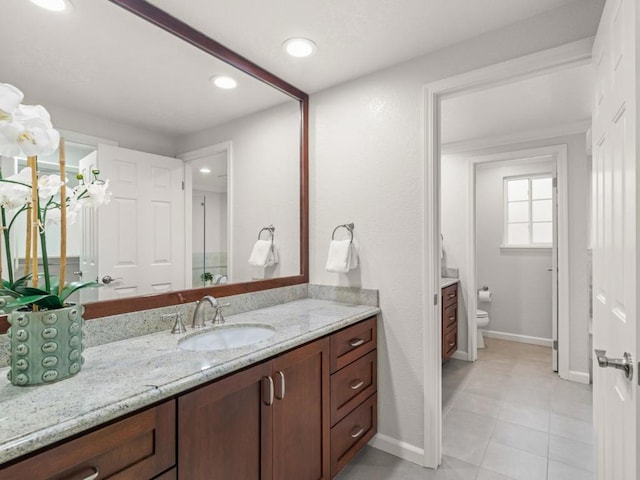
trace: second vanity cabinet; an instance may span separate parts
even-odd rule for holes
[[[275,358],[179,397],[178,402],[178,465],[179,479],[296,479],[329,480],[328,410],[329,404],[328,372],[329,366],[329,339],[325,337]]]
[[[446,287],[441,289],[442,321],[442,360],[443,362],[452,356],[457,349],[457,320],[458,284],[455,283]]]

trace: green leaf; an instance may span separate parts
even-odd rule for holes
[[[14,310],[14,309],[33,304],[37,305],[40,307],[48,309],[56,309],[63,308],[63,305],[57,296],[48,294],[46,295],[33,295],[20,297],[10,302],[5,306],[5,310]]]
[[[45,290],[37,288],[25,286],[21,286],[15,289],[15,291],[22,295],[26,296],[45,295],[51,295],[51,293]]]
[[[28,282],[32,279],[32,274],[28,274],[14,281],[13,285],[11,285],[10,289],[15,290],[19,287],[24,286],[26,286]]]
[[[10,289],[12,285],[9,281],[2,279],[2,288],[5,289]]]
[[[72,282],[66,285],[63,289],[59,296],[60,302],[62,303],[72,294],[76,291],[85,288],[94,287],[98,287],[102,286],[98,283],[93,281],[87,282],[83,282],[75,281],[77,282]]]
[[[12,290],[5,288],[1,289],[0,290],[0,295],[5,296],[11,296],[15,298],[19,298],[21,295],[18,293]]]

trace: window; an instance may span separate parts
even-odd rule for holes
[[[553,180],[551,174],[539,175],[522,177],[511,177],[503,179],[505,183],[504,194],[505,206],[504,247],[551,247],[553,242]]]

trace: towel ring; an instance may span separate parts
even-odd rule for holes
[[[272,225],[267,226],[269,227],[264,227],[259,231],[258,236],[258,240],[260,240],[261,235],[264,231],[268,231],[270,233],[271,237],[271,242],[273,243],[275,235],[275,227]]]
[[[332,240],[334,240],[336,231],[341,228],[344,228],[348,230],[350,234],[350,243],[354,242],[353,241],[353,230],[355,227],[353,221],[352,223],[339,225],[335,227],[332,233]]]

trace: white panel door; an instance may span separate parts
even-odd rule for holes
[[[109,179],[112,193],[111,203],[98,209],[98,244],[99,256],[98,279],[106,284],[98,290],[100,300],[163,292],[184,288],[184,197],[182,189],[183,165],[182,160],[101,144],[98,150],[98,162],[101,178]],[[107,283],[104,277],[111,277],[112,281]]]
[[[638,145],[637,120],[637,29],[638,9],[637,0],[607,0],[593,50],[596,87],[593,120],[593,192],[594,218],[593,283],[594,347],[605,351],[609,359],[621,359],[626,351],[631,355],[636,368],[638,356],[637,301],[638,251],[637,219],[638,205],[637,172]],[[598,366],[597,353],[594,357],[594,425],[596,432],[597,480],[638,480],[639,415],[637,370],[629,380],[623,370]]]

